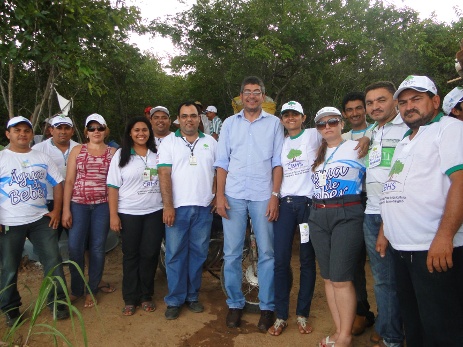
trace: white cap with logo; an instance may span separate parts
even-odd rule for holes
[[[56,127],[60,125],[67,125],[71,127],[73,127],[73,124],[72,119],[64,115],[56,115],[51,121],[51,125],[54,127]]]
[[[411,89],[415,90],[419,92],[425,92],[429,91],[435,95],[437,94],[437,88],[433,81],[427,76],[423,76],[409,75],[400,85],[396,92],[394,93],[393,100],[397,100],[401,92],[407,89]]]
[[[10,119],[7,124],[7,130],[10,126],[11,127],[18,125],[20,123],[25,123],[32,128],[32,123],[26,118],[21,116],[17,116]]]
[[[445,114],[449,115],[454,107],[459,103],[463,101],[463,87],[459,86],[457,87],[456,87],[446,95],[443,101],[443,110]]]
[[[301,114],[302,115],[304,115],[304,112],[302,106],[299,102],[293,101],[289,101],[282,106],[281,111],[280,113],[282,114],[286,111],[291,110],[295,111]]]
[[[316,122],[322,118],[326,116],[333,115],[338,116],[342,118],[342,114],[341,113],[337,108],[328,106],[329,107],[324,107],[317,112],[315,117],[314,122]]]
[[[104,118],[100,115],[96,113],[89,115],[86,119],[85,123],[85,127],[86,125],[87,127],[90,122],[95,121],[102,125],[106,125],[106,122]]]

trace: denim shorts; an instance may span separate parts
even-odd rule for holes
[[[357,262],[362,248],[363,240],[363,226],[364,210],[361,203],[351,205],[352,202],[360,202],[360,195],[347,195],[340,198],[335,198],[323,200],[313,200],[313,204],[311,208],[309,219],[310,238],[312,242],[319,265],[321,276],[334,282],[340,282],[353,281]],[[323,208],[317,207],[317,203],[326,205],[350,203],[347,206]]]

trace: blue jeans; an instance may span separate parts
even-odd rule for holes
[[[88,284],[91,290],[94,294],[98,292],[98,285],[101,280],[104,268],[105,256],[105,245],[109,229],[109,210],[108,203],[94,204],[82,204],[71,202],[71,210],[73,223],[69,231],[68,247],[69,249],[69,259],[75,262],[84,272],[84,256],[87,244],[89,253],[88,276],[89,277]],[[84,281],[75,266],[70,265],[71,283],[71,293],[76,296],[81,296],[85,293]]]
[[[399,301],[404,324],[407,347],[461,347],[463,339],[463,246],[453,249],[452,259],[454,266],[446,271],[429,273],[426,264],[428,251],[400,251],[392,249],[396,274]]]
[[[169,306],[180,306],[187,301],[198,301],[199,291],[201,285],[202,275],[202,267],[207,257],[209,244],[211,227],[213,216],[209,206],[205,207],[197,206],[183,206],[175,209],[175,220],[173,226],[166,226],[166,268],[168,284],[168,294],[164,297],[165,303]]]
[[[58,265],[52,275],[61,277],[65,283],[65,279],[62,264],[62,259],[59,251],[57,230],[53,229],[49,227],[50,217],[43,217],[35,222],[19,226],[10,226],[8,232],[0,232],[0,291],[4,290],[0,295],[0,309],[4,312],[21,306],[21,298],[17,288],[17,284],[18,268],[21,260],[26,236],[30,240],[34,247],[34,251],[38,256],[44,270],[45,275],[54,267]],[[64,298],[64,292],[61,285],[57,284],[57,296],[60,300]],[[47,298],[50,304],[54,299],[54,291],[52,290]]]
[[[280,199],[279,216],[278,220],[274,222],[274,267],[275,309],[277,318],[287,320],[289,313],[289,299],[291,287],[290,277],[289,275],[291,270],[290,265],[294,235],[295,230],[299,232],[298,224],[307,223],[310,211],[309,206],[312,202],[309,198],[302,196],[288,196]],[[315,254],[311,241],[300,244],[300,283],[296,311],[297,316],[308,317],[314,290],[316,275]]]
[[[375,324],[375,329],[382,338],[388,347],[400,347],[404,339],[399,301],[397,294],[397,286],[394,266],[394,262],[391,247],[387,248],[385,257],[381,258],[380,254],[376,251],[376,243],[382,219],[380,214],[365,214],[363,227],[365,242],[370,261],[371,268],[375,283],[374,288],[378,312]]]
[[[273,238],[273,222],[269,222],[265,215],[269,200],[261,201],[252,201],[240,199],[236,199],[226,196],[230,208],[227,212],[229,219],[223,218],[224,240],[224,266],[225,286],[228,297],[226,301],[229,308],[243,308],[245,304],[245,299],[241,290],[242,284],[242,257],[248,214],[250,215],[258,247],[258,272],[260,309],[274,311],[274,261]]]

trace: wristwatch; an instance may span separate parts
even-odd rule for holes
[[[281,197],[280,193],[276,192],[271,191],[273,192],[271,194],[279,199],[281,198]]]

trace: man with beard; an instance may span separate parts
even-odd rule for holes
[[[225,286],[227,293],[227,304],[229,308],[225,324],[230,328],[240,327],[242,312],[246,302],[242,292],[242,257],[248,214],[251,218],[258,246],[258,263],[259,295],[261,316],[257,326],[264,333],[274,324],[274,261],[273,238],[273,221],[278,218],[279,201],[283,170],[280,157],[284,138],[282,125],[279,118],[262,111],[262,104],[265,99],[265,86],[260,78],[253,76],[243,79],[240,96],[244,107],[241,112],[230,117],[224,121],[219,139],[217,159],[214,165],[217,169],[217,213],[222,217],[224,232],[224,266]]]
[[[407,347],[430,346],[461,346],[463,338],[463,208],[463,153],[460,149],[463,145],[463,123],[450,117],[445,117],[439,111],[440,100],[435,84],[428,77],[411,75],[403,81],[394,95],[394,99],[398,101],[399,111],[404,121],[410,129],[396,147],[388,179],[384,184],[380,202],[381,213],[384,225],[384,234],[390,244],[394,261],[400,307],[404,324]]]

